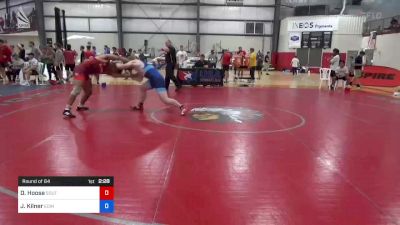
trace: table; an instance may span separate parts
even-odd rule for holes
[[[179,81],[182,85],[190,85],[194,86],[201,85],[214,85],[223,86],[224,71],[222,69],[206,68],[179,68],[177,77]]]

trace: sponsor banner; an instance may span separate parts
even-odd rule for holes
[[[302,39],[301,41],[302,34],[299,32],[292,33],[294,32],[290,33],[289,34],[289,48],[301,48],[301,43]]]
[[[179,69],[178,72],[178,78],[181,84],[184,85],[194,85],[192,86],[199,85],[223,85],[223,80],[224,74],[223,70],[219,69],[213,69],[201,68],[199,69]]]
[[[29,3],[21,6],[15,7],[9,7],[9,13],[6,13],[6,9],[0,14],[0,33],[6,34],[33,31],[37,30],[37,25],[36,12],[33,3]]]
[[[327,17],[323,18],[318,18],[300,19],[298,20],[294,19],[290,19],[288,22],[288,31],[291,32],[313,31],[334,31],[338,29],[338,18],[336,17]]]
[[[400,71],[396,69],[388,67],[380,66],[365,66],[364,69],[362,78],[360,80],[362,85],[369,86],[389,87],[393,87],[400,86]]]
[[[368,49],[376,49],[376,45],[377,33],[376,31],[372,31],[371,33],[370,31],[370,36],[368,42]]]

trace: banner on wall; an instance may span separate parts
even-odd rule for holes
[[[36,12],[33,4],[28,4],[18,7],[11,7],[8,14],[5,10],[0,16],[0,33],[6,34],[33,31],[37,29],[37,25]]]
[[[290,33],[289,34],[289,48],[301,48],[301,38],[302,34],[299,32],[292,32]]]
[[[288,22],[288,31],[291,32],[313,31],[334,31],[338,29],[338,20],[340,20],[336,17],[315,18],[314,18],[310,17],[312,18],[306,19],[300,19],[298,20],[294,19],[290,19]]]
[[[376,47],[377,32],[376,31],[372,31],[371,33],[370,31],[370,36],[368,42],[368,49],[375,49]]]
[[[400,86],[400,71],[396,69],[388,67],[380,66],[365,66],[363,73],[363,75],[360,79],[361,84],[367,86],[392,87],[395,87]]]

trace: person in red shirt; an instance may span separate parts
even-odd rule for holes
[[[238,47],[238,52],[237,50],[236,55],[240,56],[241,57],[240,60],[241,60],[240,63],[241,64],[239,68],[238,69],[238,73],[239,77],[242,77],[243,75],[243,71],[245,67],[246,69],[246,66],[244,62],[245,62],[246,52],[245,50],[242,50],[242,47]]]
[[[95,55],[91,49],[91,46],[87,45],[89,46],[86,46],[86,51],[84,53],[85,60],[89,59],[91,57],[95,57]]]
[[[76,51],[71,49],[71,45],[69,44],[68,43],[67,48],[64,52],[65,65],[65,69],[67,73],[67,81],[68,81],[73,72],[75,68],[76,60],[77,55],[78,55]]]
[[[91,57],[80,64],[75,68],[74,73],[74,86],[72,90],[63,113],[64,118],[75,118],[75,115],[72,114],[71,111],[72,106],[80,92],[83,90],[84,93],[80,101],[80,103],[77,107],[77,111],[85,111],[90,109],[84,105],[87,100],[88,100],[92,93],[92,85],[90,75],[98,76],[102,73],[108,74],[115,77],[121,77],[120,71],[117,70],[115,65],[109,61],[114,60],[119,60],[123,62],[129,62],[125,58],[113,55],[99,55],[101,56]]]
[[[222,68],[224,72],[225,83],[227,83],[229,79],[229,69],[232,57],[231,52],[228,51],[230,50],[223,50],[223,53],[221,58],[221,62]]]
[[[6,76],[5,69],[8,68],[8,67],[11,62],[12,51],[10,47],[7,45],[6,45],[4,40],[0,39],[0,76],[3,80],[4,85],[5,84],[7,79]]]

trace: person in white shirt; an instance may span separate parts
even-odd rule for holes
[[[33,53],[29,53],[28,56],[29,61],[27,62],[29,63],[27,67],[23,69],[23,72],[25,80],[25,85],[30,85],[29,80],[31,75],[38,75],[38,60],[34,58],[34,54]]]
[[[293,75],[294,77],[297,73],[297,71],[300,66],[300,62],[297,56],[298,55],[295,55],[291,62],[292,70],[291,68]]]
[[[187,52],[183,50],[183,45],[180,45],[180,50],[178,51],[176,56],[177,58],[178,63],[180,68],[183,67],[184,62],[188,59],[188,57]]]
[[[211,52],[208,57],[208,68],[216,68],[216,65],[218,61],[218,57],[214,50],[211,50]]]
[[[335,75],[333,76],[331,76],[332,81],[331,86],[331,90],[333,90],[333,88],[338,80],[342,80],[347,81],[348,79],[349,74],[349,70],[347,66],[345,66],[345,62],[342,60],[339,61],[339,66],[337,67],[335,71]]]
[[[331,72],[332,70],[331,76],[333,76],[336,70],[339,66],[340,58],[339,51],[336,47],[334,50],[333,48],[333,55],[331,59],[330,60],[330,66]]]

